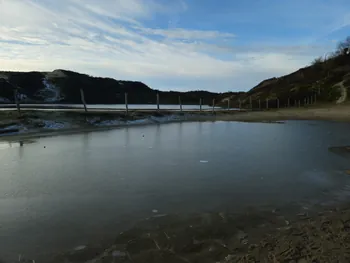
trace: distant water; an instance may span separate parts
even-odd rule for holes
[[[21,104],[21,107],[44,107],[42,108],[51,107],[49,108],[55,107],[59,108],[62,107],[79,108],[83,108],[83,104]],[[89,109],[125,109],[125,104],[88,104],[87,107]],[[132,104],[128,105],[129,110],[130,109],[146,109],[148,110],[153,109],[157,109],[157,105],[153,104]],[[167,105],[160,105],[160,109],[167,110],[176,110],[176,109],[180,110],[180,106],[178,105],[171,105],[165,104]],[[201,106],[197,105],[184,105],[181,107],[185,110],[199,110]],[[16,105],[14,104],[0,104],[0,108],[3,107],[16,107]],[[205,105],[201,105],[203,110],[208,109],[212,109],[212,106]]]
[[[0,256],[13,263],[20,254],[39,259],[42,252],[60,252],[104,238],[112,238],[138,220],[154,215],[155,210],[160,214],[204,212],[241,212],[250,208],[263,209],[289,205],[293,203],[305,206],[332,200],[347,193],[349,198],[350,177],[344,171],[350,169],[349,160],[327,150],[333,146],[350,145],[349,124],[321,122],[294,121],[283,124],[221,122],[179,123],[118,129],[116,130],[43,138],[31,143],[0,143]]]

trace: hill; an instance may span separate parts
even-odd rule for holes
[[[161,104],[178,104],[180,95],[183,104],[199,104],[199,99],[203,98],[203,104],[210,104],[214,98],[223,94],[204,91],[176,92],[174,91],[165,92],[152,89],[142,82],[117,80],[110,78],[93,77],[88,75],[66,70],[59,69],[52,72],[0,72],[0,103],[6,103],[13,102],[14,98],[13,86],[18,87],[22,102],[29,103],[81,103],[80,88],[84,89],[85,99],[88,104],[115,104],[124,103],[125,98],[124,94],[128,92],[128,102],[131,104],[156,104],[156,94],[159,93],[160,101]]]
[[[260,99],[261,107],[265,106],[266,99],[268,99],[270,108],[277,107],[278,103],[282,107],[286,105],[294,106],[294,104],[300,100],[304,105],[304,98],[310,98],[315,99],[315,95],[317,101],[332,102],[342,103],[346,100],[348,91],[350,87],[350,56],[349,52],[350,44],[350,37],[345,41],[340,43],[337,49],[328,59],[318,58],[309,66],[300,69],[290,74],[284,76],[267,79],[257,85],[247,92],[243,92],[221,99],[220,103],[222,106],[227,105],[226,99],[230,99],[232,107],[238,107],[240,102],[242,107],[250,107],[251,101],[253,108],[258,108]],[[277,104],[277,97],[279,101]]]

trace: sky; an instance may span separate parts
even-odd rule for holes
[[[182,91],[193,90],[206,90],[218,92],[235,91],[247,91],[266,78],[282,76],[310,64],[312,60],[319,56],[324,56],[335,48],[337,42],[350,35],[350,1],[346,0],[173,0],[0,0],[0,70],[27,71],[51,71],[55,69],[64,69],[76,71],[94,76],[111,77],[116,79],[142,81],[153,89]]]

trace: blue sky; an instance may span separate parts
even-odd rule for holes
[[[0,70],[31,70],[50,71],[58,68],[69,69],[96,76],[112,77],[118,79],[139,80],[156,89],[181,91],[201,89],[221,92],[226,91],[248,90],[266,78],[277,77],[291,72],[309,64],[317,56],[324,55],[335,48],[337,42],[350,35],[350,1],[340,0],[278,0],[155,0],[0,0]]]

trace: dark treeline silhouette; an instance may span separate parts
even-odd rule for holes
[[[0,72],[0,97],[6,98],[13,101],[13,92],[10,83],[14,86],[19,88],[19,92],[27,97],[27,102],[39,103],[44,101],[39,91],[45,90],[44,79],[47,79],[49,83],[54,85],[60,90],[62,97],[61,103],[81,103],[80,89],[84,89],[85,99],[88,104],[122,104],[125,100],[125,93],[128,93],[128,104],[156,104],[156,94],[159,93],[160,101],[161,104],[178,104],[180,95],[182,104],[198,104],[201,97],[204,104],[210,104],[214,98],[221,94],[201,90],[185,92],[167,91],[160,91],[152,89],[142,82],[136,81],[129,81],[117,80],[110,78],[92,77],[88,75],[65,70],[56,70],[52,72]]]

